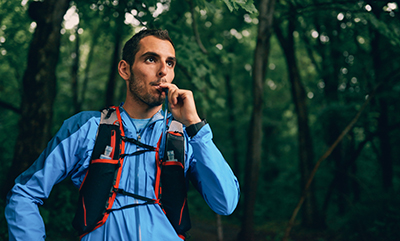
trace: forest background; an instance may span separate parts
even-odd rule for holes
[[[193,221],[192,240],[398,240],[400,223],[400,149],[396,148],[400,135],[400,105],[396,104],[400,97],[400,13],[397,1],[323,0],[260,0],[256,2],[239,0],[151,0],[146,2],[109,0],[45,0],[41,2],[0,0],[0,180],[2,195],[0,202],[0,239],[8,241],[7,226],[4,216],[5,196],[16,176],[32,164],[65,119],[82,110],[99,110],[108,104],[118,104],[124,100],[125,84],[117,75],[116,69],[123,43],[143,27],[167,29],[175,43],[178,61],[175,82],[179,87],[193,90],[199,114],[211,124],[214,140],[239,179],[242,193],[238,208],[231,216],[221,217],[214,214],[192,187],[189,191],[190,210]],[[40,210],[46,225],[47,240],[78,240],[71,223],[78,194],[68,178],[56,186]]]

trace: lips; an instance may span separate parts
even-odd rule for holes
[[[162,78],[158,79],[155,81],[150,82],[150,85],[154,87],[155,87],[155,88],[161,95],[164,91],[164,93],[166,92],[166,88],[161,87],[160,84],[166,83],[167,82],[165,78]]]
[[[153,85],[157,91],[161,94],[165,93],[163,94],[165,94],[166,90],[167,89],[163,88],[159,85]]]
[[[163,92],[163,88],[159,85],[153,85],[159,92]]]

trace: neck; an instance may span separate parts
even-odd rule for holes
[[[126,111],[131,118],[138,119],[147,119],[152,117],[161,109],[162,105],[153,107],[151,107],[143,103],[138,103],[138,102],[131,99],[132,98],[127,98],[123,105],[124,110]]]

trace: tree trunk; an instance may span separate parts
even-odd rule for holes
[[[79,99],[79,94],[78,79],[79,73],[78,75],[79,69],[80,57],[80,53],[79,49],[80,45],[80,37],[78,32],[79,28],[79,25],[78,25],[75,32],[75,37],[76,35],[75,41],[75,45],[74,56],[71,71],[71,82],[72,96],[72,100],[74,111],[74,113],[78,113],[81,109],[81,103]]]
[[[329,146],[333,144],[337,138],[338,133],[342,131],[343,127],[339,124],[344,121],[341,114],[343,109],[335,107],[339,104],[339,97],[338,93],[339,81],[339,76],[341,65],[340,59],[342,55],[340,47],[341,45],[340,39],[336,36],[332,35],[330,38],[329,44],[323,44],[319,41],[322,60],[321,77],[323,78],[325,85],[324,92],[327,108],[325,119],[328,119],[323,123],[326,134],[326,144]],[[340,214],[344,214],[346,210],[348,202],[347,202],[346,197],[349,191],[349,185],[348,170],[341,169],[345,160],[343,153],[343,144],[341,141],[334,150],[329,158],[335,165],[334,175],[338,177],[334,186],[336,188],[338,197],[337,198],[338,211]],[[325,26],[329,26],[329,29],[337,29],[340,31],[339,23],[326,20],[324,24]],[[317,22],[320,20],[316,20],[316,26],[323,26]],[[323,32],[318,27],[318,32]]]
[[[262,138],[262,119],[263,105],[264,83],[270,47],[270,39],[272,32],[273,15],[275,6],[275,0],[261,0],[259,6],[259,19],[257,43],[254,55],[254,59],[252,76],[253,80],[253,109],[250,123],[248,147],[247,150],[247,157],[245,170],[244,195],[244,214],[242,222],[241,230],[239,234],[238,240],[254,241],[254,209],[257,193],[257,185],[261,160]]]
[[[217,227],[217,241],[224,241],[223,232],[223,227],[221,219],[221,216],[217,214],[216,213]]]
[[[388,130],[389,122],[388,105],[384,97],[380,97],[379,102],[380,115],[378,119],[378,135],[379,139],[380,153],[379,157],[382,170],[382,184],[385,191],[389,191],[393,186],[393,167],[392,152],[390,140],[390,136]]]
[[[105,106],[108,106],[115,105],[114,100],[115,94],[115,90],[117,75],[117,65],[120,57],[119,56],[120,49],[121,43],[120,44],[121,38],[121,33],[116,33],[115,36],[115,42],[113,56],[110,67],[111,66],[112,66],[109,73],[109,76],[106,88],[106,95]]]
[[[377,98],[377,107],[379,112],[378,125],[378,137],[379,141],[380,153],[378,154],[380,163],[382,170],[382,184],[385,191],[389,191],[393,186],[393,168],[392,151],[390,141],[390,137],[388,129],[389,123],[389,117],[388,104],[385,96],[382,95]],[[374,72],[375,83],[381,82],[384,78],[382,73],[386,73],[385,66],[383,63],[382,52],[382,46],[385,46],[384,42],[385,40],[381,38],[380,34],[377,30],[373,30],[373,34],[371,44],[371,48]],[[380,19],[381,12],[379,8],[383,7],[384,3],[374,3],[373,7],[373,11],[377,18]]]
[[[231,143],[232,149],[233,166],[233,170],[236,176],[238,177],[241,175],[240,170],[239,155],[238,146],[236,134],[236,119],[234,111],[234,102],[233,91],[234,91],[232,87],[231,78],[229,74],[228,73],[225,77],[225,83],[227,95],[227,108],[229,112],[228,116],[229,120],[227,124],[229,124],[229,135]]]
[[[98,42],[99,36],[99,26],[95,27],[92,33],[92,38],[90,43],[90,47],[86,63],[86,67],[84,71],[84,74],[82,86],[80,94],[80,106],[82,107],[85,101],[85,96],[87,88],[89,81],[89,77],[90,71],[93,61],[95,50],[95,48]]]
[[[53,113],[53,105],[56,94],[56,67],[58,60],[59,54],[61,22],[69,6],[69,0],[46,0],[42,2],[31,2],[29,8],[28,13],[37,24],[35,32],[29,48],[27,67],[23,77],[23,86],[21,108],[21,116],[19,124],[19,132],[15,147],[13,163],[8,173],[7,181],[3,187],[3,194],[5,195],[13,185],[15,179],[19,174],[30,166],[42,151],[51,137],[51,125]]]
[[[118,16],[115,21],[116,21],[115,31],[114,34],[115,39],[114,40],[114,46],[113,55],[111,63],[111,68],[109,74],[109,76],[106,88],[106,94],[105,105],[108,106],[115,105],[114,100],[115,94],[115,90],[117,75],[117,66],[120,59],[121,44],[121,40],[123,35],[122,26],[124,25],[125,13],[125,6],[121,1],[118,6]]]
[[[276,27],[276,34],[281,45],[286,58],[291,86],[291,93],[297,115],[299,150],[299,158],[301,178],[300,187],[301,191],[305,186],[306,184],[314,165],[314,157],[312,140],[309,126],[308,111],[306,100],[307,99],[304,87],[301,81],[300,72],[296,62],[294,38],[292,33],[295,31],[295,11],[291,11],[286,38],[279,27]],[[320,227],[323,223],[320,219],[316,202],[314,185],[314,181],[307,191],[303,211],[302,225],[309,228],[315,228]]]

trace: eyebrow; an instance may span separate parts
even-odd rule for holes
[[[160,55],[154,52],[145,52],[142,56],[141,54],[141,58],[145,57],[152,56],[160,58]],[[169,56],[171,57],[167,57],[167,59],[176,63],[177,62],[176,57]]]

